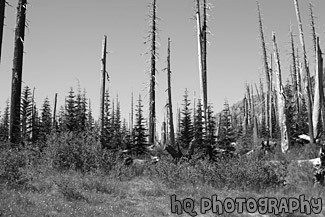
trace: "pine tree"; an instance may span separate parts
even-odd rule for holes
[[[129,130],[129,127],[127,126],[127,122],[125,118],[124,118],[122,123],[121,134],[122,139],[121,143],[122,147],[120,148],[125,149],[130,149],[131,147],[132,140],[131,139],[131,134]]]
[[[189,145],[193,138],[193,127],[191,119],[191,116],[190,101],[188,97],[188,92],[186,88],[183,101],[183,109],[181,113],[182,115],[182,117],[180,121],[180,137],[181,147],[188,149]]]
[[[32,110],[33,110],[31,91],[29,87],[27,86],[25,86],[23,90],[23,91],[21,99],[21,132],[22,140],[25,141],[29,140],[30,132],[32,124],[31,125],[32,117]]]
[[[298,130],[297,122],[297,118],[296,101],[294,93],[294,86],[287,82],[286,86],[284,88],[285,100],[285,112],[287,120],[287,126],[289,130],[290,134],[289,136],[290,138],[298,136],[297,130]]]
[[[104,106],[104,118],[103,125],[104,123],[103,130],[103,135],[102,140],[103,138],[103,143],[102,143],[104,148],[108,148],[110,147],[110,143],[112,138],[112,131],[111,133],[112,127],[111,120],[111,116],[110,109],[111,111],[110,105],[110,101],[109,94],[108,90],[105,91]]]
[[[117,97],[116,104],[117,104],[116,107],[115,113],[114,122],[112,126],[113,135],[114,135],[112,143],[113,147],[115,148],[119,147],[122,141],[121,126],[121,118],[120,103]]]
[[[142,106],[143,108],[141,97],[141,95],[139,95],[138,105],[136,107],[136,121],[134,129],[134,150],[137,155],[144,154],[146,149],[147,143],[147,136],[148,136],[146,132],[147,130],[145,126],[145,120],[143,116],[143,111]]]
[[[41,111],[41,136],[44,141],[46,136],[46,135],[50,134],[52,127],[52,118],[51,109],[48,97],[46,97],[43,103]]]
[[[235,142],[235,133],[233,127],[231,123],[231,117],[228,103],[226,100],[225,105],[222,114],[220,126],[220,131],[218,137],[219,137],[218,140],[219,146],[220,146],[225,149],[226,149],[230,148],[229,144],[232,142]]]
[[[79,87],[78,91],[75,104],[76,104],[75,117],[76,128],[75,130],[79,132],[85,131],[86,127],[87,115],[87,109],[86,95],[85,90],[83,94],[81,92]]]
[[[76,128],[76,111],[75,100],[75,96],[72,86],[70,89],[68,98],[66,100],[65,117],[65,125],[67,130],[70,131],[74,131]]]
[[[88,109],[87,122],[86,127],[87,131],[92,131],[94,127],[94,121],[92,113],[91,104],[91,102],[89,98]]]
[[[207,115],[207,130],[206,141],[207,145],[214,146],[216,143],[216,118],[213,113],[212,106],[210,105],[208,106]]]
[[[66,127],[65,124],[65,110],[63,106],[61,106],[59,110],[58,117],[58,128],[59,132],[60,132],[64,131]]]
[[[7,141],[9,138],[9,108],[10,108],[9,105],[9,100],[6,101],[6,106],[3,114],[0,126],[0,140],[3,141]]]
[[[194,136],[196,143],[197,147],[198,147],[202,148],[203,142],[203,130],[204,126],[203,119],[203,113],[201,101],[199,98],[197,105],[197,107],[195,119],[194,132]]]
[[[35,102],[33,108],[32,125],[32,136],[31,140],[33,141],[37,141],[40,137],[41,133],[41,124],[39,115],[38,110]]]

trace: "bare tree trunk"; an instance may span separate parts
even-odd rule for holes
[[[269,90],[271,90],[267,93],[269,93],[269,99],[268,104],[269,102],[268,110],[269,108],[268,115],[269,121],[268,119],[269,127],[269,137],[272,138],[274,133],[273,124],[273,119],[276,119],[275,113],[273,111],[275,100],[276,102],[274,95],[275,95],[273,89],[274,91],[274,87],[273,82],[274,82],[273,75],[273,61],[272,54],[271,52],[270,59],[270,65],[269,69],[268,74],[270,81],[269,86],[270,84]]]
[[[201,25],[200,5],[200,4],[199,0],[197,0],[197,10],[196,14],[197,28],[197,32],[198,48],[198,52],[199,70],[200,88],[200,98],[203,102],[204,96],[204,76],[203,71],[204,67],[203,54],[203,47]]]
[[[1,62],[2,49],[3,33],[4,24],[5,14],[6,0],[0,0],[0,60]]]
[[[156,31],[156,0],[153,0],[152,7],[152,18],[151,45],[151,68],[150,85],[150,89],[149,110],[149,141],[150,145],[155,143],[156,128],[156,124],[155,99],[155,86],[156,80],[155,76],[156,70]]]
[[[172,102],[171,85],[171,76],[170,59],[170,38],[168,38],[168,50],[167,65],[168,83],[168,99],[169,117],[169,124],[170,132],[171,144],[174,148],[175,146],[175,139],[174,126],[173,119]]]
[[[313,10],[313,6],[311,2],[309,2],[310,18],[311,26],[312,34],[313,44],[315,52],[316,52],[317,47],[316,36],[316,32],[314,18]],[[317,53],[316,54],[317,56]]]
[[[322,118],[323,125],[324,127],[325,115],[325,111],[323,103],[324,102],[323,81],[323,63],[322,52],[319,45],[319,37],[317,37],[316,42],[316,65],[315,86],[315,93],[314,100],[313,115],[314,131],[314,135],[315,135],[317,139],[320,132],[321,120],[320,122],[321,116]],[[322,116],[321,115],[322,112]]]
[[[248,106],[246,95],[243,100],[244,118],[243,116],[243,134],[246,134],[247,133],[248,123],[248,110],[247,106],[248,108],[247,104]]]
[[[293,35],[292,30],[290,25],[290,33],[291,47],[292,65],[292,69],[293,81],[294,91],[296,102],[296,109],[299,113],[300,109],[299,97],[298,86],[298,79],[297,72],[296,59],[294,43]]]
[[[248,105],[247,111],[248,123],[248,127],[251,131],[252,125],[253,127],[252,108],[252,101],[251,97],[250,88],[248,84],[246,84],[247,95]]]
[[[30,127],[31,131],[30,129],[30,133],[29,137],[30,141],[33,141],[34,137],[33,139],[33,135],[35,126],[35,112],[34,107],[35,101],[34,97],[35,95],[35,86],[33,89],[32,98],[32,102],[31,115],[32,119],[30,123],[31,125]]]
[[[203,0],[203,16],[202,35],[202,70],[203,90],[203,97],[204,121],[204,126],[205,134],[207,134],[207,90],[207,15],[206,11],[207,9],[207,5],[206,0]]]
[[[308,115],[309,129],[310,143],[313,144],[314,144],[313,122],[312,117],[312,101],[311,97],[312,97],[310,82],[310,74],[308,64],[306,51],[305,46],[303,30],[300,14],[298,2],[298,0],[294,0],[296,12],[297,20],[299,26],[300,36],[300,40],[302,48],[303,54],[304,75],[304,79],[306,79],[307,83],[306,82],[305,86],[307,97],[306,96]]]
[[[105,34],[104,37],[102,47],[102,60],[101,58],[102,65],[101,72],[102,70],[101,81],[101,100],[100,115],[101,125],[100,123],[101,129],[101,140],[103,144],[104,129],[105,125],[104,119],[105,95],[105,91],[106,73],[106,63],[107,45],[107,37]]]
[[[252,114],[253,130],[253,142],[256,147],[258,144],[258,137],[259,133],[258,132],[258,128],[257,117],[255,111],[254,95],[253,91],[253,87],[251,84],[251,90],[252,106]]]
[[[287,152],[287,151],[289,147],[289,134],[287,128],[287,124],[285,110],[285,101],[282,83],[281,74],[280,59],[278,50],[276,42],[275,34],[273,31],[272,35],[274,54],[274,56],[277,70],[276,71],[276,87],[278,111],[278,119],[281,135],[281,149],[283,153]]]
[[[134,111],[133,106],[133,92],[132,90],[131,99],[131,113],[130,117],[131,115],[130,120],[130,134],[133,135],[133,121],[134,117],[133,116],[133,109]]]
[[[270,128],[272,124],[270,121],[271,109],[270,105],[271,97],[271,88],[270,90],[271,85],[270,81],[269,68],[267,58],[265,41],[264,37],[263,28],[261,17],[260,8],[259,4],[257,3],[258,14],[259,22],[260,34],[262,49],[264,63],[264,67],[266,79],[267,92],[266,97],[266,106],[265,117],[266,127],[269,131],[269,137],[270,135],[272,138],[272,132],[270,132],[271,131]]]
[[[56,114],[57,100],[57,93],[55,93],[54,107],[53,114],[53,129],[57,130],[56,129],[56,125],[57,127],[56,122]]]
[[[24,42],[25,30],[26,16],[26,12],[27,0],[19,0],[17,8],[17,16],[15,32],[14,53],[12,76],[11,102],[10,117],[10,143],[17,144],[20,140],[20,110],[21,92],[22,74],[23,64]]]

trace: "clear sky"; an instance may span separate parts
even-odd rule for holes
[[[149,56],[144,54],[148,47],[143,43],[149,31],[148,16],[150,0],[97,0],[93,1],[79,0],[30,0],[27,12],[28,28],[26,32],[23,77],[24,84],[36,89],[36,101],[39,108],[47,95],[53,106],[54,94],[58,92],[58,104],[62,105],[71,85],[76,90],[78,79],[82,88],[87,89],[87,97],[91,99],[93,112],[98,118],[99,110],[101,44],[105,33],[108,38],[108,47],[107,68],[110,78],[110,93],[114,98],[118,93],[121,104],[122,116],[128,119],[130,108],[130,98],[132,89],[136,100],[140,92],[144,99],[144,111],[148,114],[148,91],[146,87],[150,77],[145,73],[149,68]],[[208,37],[209,42],[208,53],[208,99],[213,105],[216,112],[223,108],[224,100],[226,96],[230,104],[242,99],[245,88],[245,82],[256,83],[260,76],[264,77],[255,0],[208,0],[213,6],[210,13],[209,29],[212,33]],[[195,13],[193,0],[157,0],[159,21],[159,59],[157,63],[158,74],[157,79],[157,102],[156,111],[158,118],[157,128],[160,129],[164,107],[167,97],[166,73],[162,71],[166,66],[167,38],[171,37],[172,94],[175,112],[177,104],[181,104],[185,88],[188,88],[192,100],[195,90],[199,96],[199,83]],[[274,30],[276,34],[282,63],[283,81],[287,79],[289,68],[289,25],[292,21],[294,33],[298,32],[293,0],[260,0],[265,35],[269,52],[272,52],[271,34]],[[17,0],[12,0],[6,10],[6,14],[2,58],[0,66],[0,109],[2,114],[6,99],[10,97],[13,50],[13,38],[16,15]],[[320,37],[323,50],[325,50],[325,0],[312,0],[316,17],[317,31]],[[309,13],[307,0],[299,0],[308,52],[312,50]],[[309,61],[313,63],[312,54]]]

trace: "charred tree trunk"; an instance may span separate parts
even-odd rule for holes
[[[133,118],[134,120],[133,113],[133,109],[134,111],[133,106],[133,92],[132,90],[131,99],[131,110],[130,117],[131,115],[130,120],[130,134],[133,135]]]
[[[57,93],[55,93],[54,105],[53,116],[53,129],[57,130],[56,129],[56,125],[57,127],[56,120],[56,114],[57,100]]]
[[[205,132],[207,135],[207,103],[208,105],[207,96],[207,11],[206,13],[207,7],[207,0],[203,0],[203,16],[202,35],[202,70],[203,90],[203,97],[204,121],[204,126]]]
[[[316,31],[314,19],[313,8],[313,6],[311,2],[309,3],[310,17],[312,36],[314,50],[316,53],[317,56],[317,50],[316,52],[317,47],[316,36]]]
[[[278,50],[276,42],[275,34],[273,31],[272,35],[274,54],[274,55],[276,66],[276,86],[278,113],[278,121],[280,129],[281,137],[281,149],[283,153],[287,152],[287,151],[289,147],[289,134],[287,128],[287,124],[285,112],[285,101],[283,88],[282,83],[281,74],[280,59]]]
[[[174,148],[175,146],[175,137],[174,128],[173,117],[172,102],[171,85],[171,76],[170,59],[170,38],[168,38],[168,50],[167,65],[168,83],[168,99],[169,117],[169,124],[170,134],[171,144]],[[178,148],[179,150],[179,147]]]
[[[321,121],[320,121],[322,117],[323,127],[324,127],[325,116],[325,111],[323,103],[324,102],[323,81],[323,63],[322,52],[319,45],[319,37],[317,37],[316,42],[316,65],[315,86],[315,93],[314,100],[313,115],[314,131],[314,135],[315,135],[317,139],[320,132]],[[321,117],[321,113],[322,113],[322,116]]]
[[[6,0],[0,0],[0,62],[1,60],[2,48],[3,34],[4,22],[5,14]]]
[[[102,64],[101,73],[102,71],[101,78],[101,102],[100,113],[100,117],[101,123],[100,121],[101,131],[101,140],[103,146],[104,137],[103,139],[105,133],[104,132],[105,123],[104,119],[105,95],[105,91],[106,73],[106,63],[107,45],[107,37],[105,34],[104,37],[102,47],[102,56],[101,60]]]
[[[10,115],[10,143],[17,144],[20,140],[20,108],[21,94],[22,72],[23,64],[24,42],[25,30],[26,16],[26,12],[27,0],[19,0],[17,8],[17,16],[15,32],[14,53],[12,76],[11,102]]]
[[[258,12],[259,26],[260,34],[262,50],[264,66],[265,73],[266,79],[267,92],[266,97],[266,107],[265,116],[266,128],[269,132],[269,136],[272,137],[272,133],[270,129],[270,128],[272,124],[270,121],[271,109],[270,103],[271,101],[271,88],[270,90],[271,85],[269,72],[269,68],[267,58],[266,48],[263,30],[263,27],[261,18],[260,7],[258,3],[257,5]]]
[[[296,109],[298,113],[300,110],[299,96],[298,83],[298,77],[296,61],[295,49],[293,35],[291,28],[290,26],[290,35],[291,47],[292,65],[292,73],[293,77],[292,81],[293,80],[294,91],[296,102]]]
[[[151,29],[152,27],[151,34],[151,64],[150,85],[150,89],[149,110],[149,143],[154,145],[155,141],[156,123],[155,100],[155,96],[156,70],[156,32],[157,34],[156,25],[156,0],[153,0],[152,7],[152,24]]]
[[[303,69],[304,76],[303,76],[306,81],[305,86],[307,97],[306,96],[308,115],[309,129],[310,143],[313,144],[314,144],[313,122],[312,117],[312,101],[311,97],[312,97],[310,82],[310,75],[308,63],[307,59],[307,55],[305,47],[304,37],[302,24],[300,14],[298,2],[298,0],[294,0],[296,12],[297,20],[299,28],[300,36],[300,40],[302,48],[303,54],[303,63],[304,71]]]

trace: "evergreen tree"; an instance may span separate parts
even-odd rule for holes
[[[32,118],[32,96],[30,88],[27,86],[25,86],[23,90],[22,96],[21,99],[21,132],[22,140],[25,141],[29,140],[32,123],[31,124]]]
[[[138,105],[136,107],[136,120],[134,130],[134,150],[137,155],[140,155],[145,153],[146,152],[147,140],[147,136],[148,136],[146,132],[147,130],[145,126],[145,120],[143,116],[143,111],[142,106],[143,108],[141,97],[141,95],[139,95]]]
[[[207,130],[206,141],[207,145],[214,146],[216,143],[216,118],[213,113],[212,107],[210,104],[207,109]]]
[[[86,128],[88,131],[92,131],[94,127],[94,121],[92,113],[91,104],[90,98],[89,100],[88,109],[87,121]]]
[[[41,111],[41,136],[44,141],[46,136],[46,135],[50,134],[52,127],[52,116],[51,109],[48,97],[46,97],[43,103]]]
[[[35,141],[39,139],[41,134],[41,123],[37,107],[35,102],[33,108],[32,125],[32,135],[31,137],[32,141]]]
[[[113,139],[112,144],[114,148],[116,148],[120,146],[122,141],[121,126],[121,116],[120,103],[117,97],[116,104],[116,108],[114,117],[113,121],[114,120],[112,127],[113,127],[112,131],[114,136]]]
[[[9,100],[6,100],[6,105],[2,118],[0,126],[0,140],[3,141],[7,141],[9,138]]]
[[[75,106],[75,124],[76,122],[75,131],[76,131],[80,132],[85,131],[86,127],[87,115],[87,111],[86,92],[84,91],[83,95],[79,87],[78,92],[76,97]]]
[[[182,148],[188,149],[189,145],[193,138],[193,127],[191,119],[191,112],[190,105],[190,101],[188,97],[188,92],[186,88],[183,101],[183,108],[182,113],[181,111],[182,117],[180,123],[180,134],[179,138],[181,145]]]
[[[131,147],[132,140],[131,139],[131,134],[127,125],[127,122],[125,118],[123,120],[121,132],[122,140],[122,149],[130,149]]]
[[[59,132],[60,132],[64,131],[66,126],[65,125],[65,110],[63,106],[61,106],[59,110],[58,117],[58,121],[57,121]]]
[[[104,147],[102,148],[111,148],[111,145],[110,145],[112,138],[112,129],[111,114],[110,109],[111,111],[110,105],[110,101],[109,94],[108,90],[105,91],[104,106],[104,133],[103,137],[104,141],[102,144],[104,144]]]
[[[231,142],[235,142],[235,132],[233,127],[231,123],[231,117],[228,103],[226,100],[225,105],[222,114],[220,126],[220,131],[218,137],[218,145],[225,149],[228,149]]]
[[[200,98],[198,101],[196,113],[195,119],[194,132],[194,136],[196,143],[196,144],[198,147],[202,147],[203,143],[203,114],[202,106]]]
[[[297,114],[298,116],[296,109],[296,102],[295,97],[293,91],[293,86],[288,82],[287,82],[285,88],[284,86],[285,102],[285,109],[287,124],[287,128],[290,132],[289,137],[299,136],[297,134],[297,128],[298,126],[296,125],[297,121]]]
[[[70,89],[68,98],[66,100],[65,117],[65,125],[67,130],[70,131],[74,131],[76,128],[76,108],[75,103],[76,103],[75,99],[75,95],[72,86]]]

